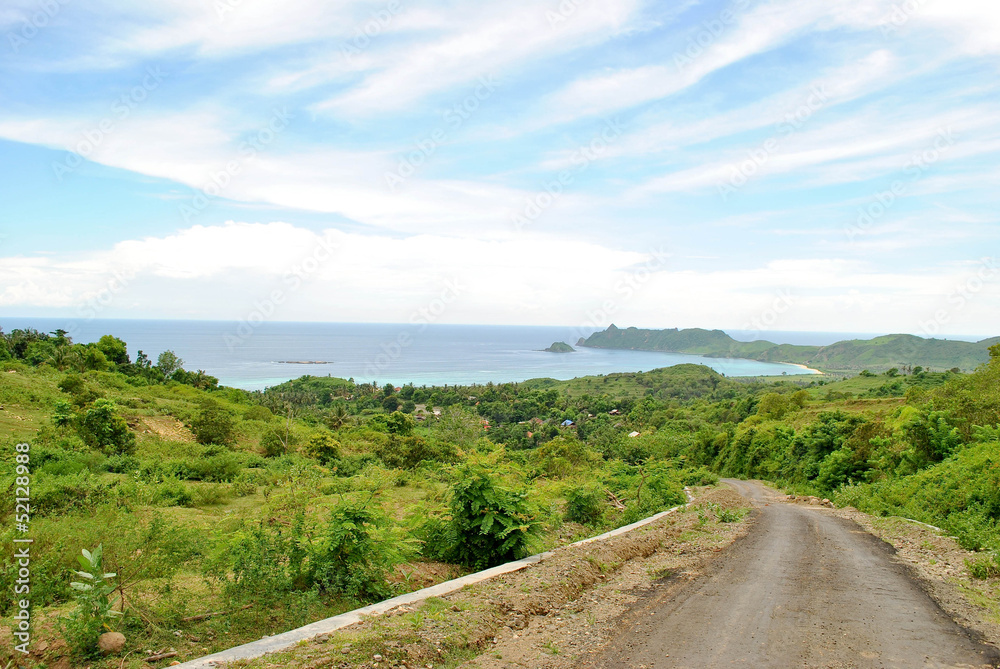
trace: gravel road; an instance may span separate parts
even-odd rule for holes
[[[935,667],[1000,667],[996,648],[979,643],[947,616],[900,564],[892,559],[892,549],[850,521],[831,515],[826,509],[780,502],[778,494],[755,483],[727,480],[741,494],[753,500],[761,512],[752,531],[713,562],[705,574],[680,588],[654,589],[621,618],[612,642],[600,654],[587,656],[578,666],[593,669],[700,667]]]

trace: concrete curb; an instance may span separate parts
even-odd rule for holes
[[[189,661],[176,666],[183,669],[208,669],[224,666],[230,662],[252,659],[271,653],[286,650],[301,642],[335,631],[362,621],[363,617],[381,614],[399,606],[449,594],[470,585],[482,582],[503,574],[518,571],[554,555],[554,551],[547,551],[396,597],[312,623],[308,625]],[[678,506],[625,526],[555,549],[560,550],[613,538],[652,523],[682,508],[689,506],[692,498],[687,488],[684,489],[688,504]]]

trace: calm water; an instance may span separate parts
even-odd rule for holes
[[[15,328],[32,327],[49,332],[59,328],[68,329],[75,342],[89,343],[108,333],[127,341],[132,358],[141,349],[152,359],[169,348],[183,359],[186,370],[202,369],[219,378],[221,384],[248,389],[259,389],[305,375],[332,376],[384,383],[430,385],[517,381],[541,377],[567,379],[587,375],[647,370],[684,363],[704,364],[728,376],[755,376],[803,373],[801,367],[736,359],[722,359],[671,353],[579,348],[576,353],[558,354],[541,351],[555,341],[565,341],[573,345],[584,332],[572,327],[363,324],[316,323],[264,323],[252,328],[232,322],[121,320],[69,320],[34,318],[2,318],[0,324],[6,332]],[[791,343],[829,343],[845,337],[833,334],[801,333],[768,333],[768,339]],[[328,364],[289,364],[289,361],[320,361]]]

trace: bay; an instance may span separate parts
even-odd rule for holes
[[[66,328],[75,342],[90,343],[109,333],[127,342],[132,359],[140,349],[154,360],[163,350],[171,350],[184,360],[184,367],[192,371],[200,369],[219,378],[221,384],[250,390],[263,389],[306,374],[352,378],[359,382],[430,385],[520,381],[546,376],[562,380],[588,375],[643,371],[685,363],[704,364],[727,376],[770,376],[806,373],[805,369],[793,365],[660,352],[580,348],[572,353],[549,353],[542,350],[557,340],[576,346],[576,341],[594,330],[569,327],[418,324],[267,322],[255,324],[216,321],[19,318],[0,318],[4,332],[29,326],[47,332]],[[791,332],[781,339],[798,339]]]

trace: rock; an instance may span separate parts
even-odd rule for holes
[[[98,640],[98,646],[103,655],[119,654],[125,647],[126,639],[123,634],[116,632],[108,632],[101,635]]]

